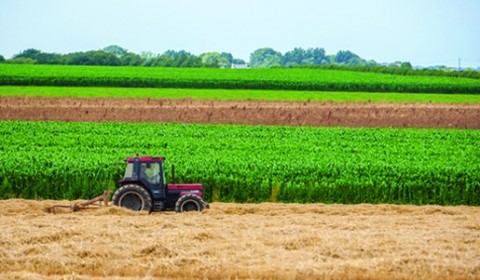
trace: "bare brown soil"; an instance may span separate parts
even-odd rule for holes
[[[212,203],[211,209],[201,212],[179,214],[171,212],[146,214],[115,207],[93,208],[74,213],[65,208],[54,215],[46,212],[45,208],[61,202],[24,200],[0,200],[0,279],[150,279],[154,278],[251,279],[480,279],[480,207],[463,207],[376,205],[272,204],[240,204]]]
[[[396,103],[352,102],[317,102],[263,101],[225,101],[182,99],[144,99],[122,98],[77,98],[0,96],[0,120],[70,121],[103,122],[119,121],[124,122],[166,122],[232,124],[276,125],[331,126],[360,127],[404,127],[427,128],[463,128],[480,129],[480,104]]]

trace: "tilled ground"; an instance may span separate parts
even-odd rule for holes
[[[271,125],[335,126],[355,127],[465,128],[480,129],[480,104],[399,103],[351,102],[303,102],[281,101],[229,101],[185,99],[151,99],[129,98],[79,98],[0,96],[0,120],[68,121],[107,122],[117,121],[124,122],[166,122],[232,124]]]

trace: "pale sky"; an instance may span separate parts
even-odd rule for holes
[[[213,51],[232,53],[234,57],[248,61],[250,53],[259,48],[270,47],[283,53],[296,47],[309,48],[324,48],[327,54],[334,54],[340,50],[350,50],[365,59],[372,59],[378,62],[410,61],[414,66],[443,65],[457,67],[460,58],[462,67],[480,67],[480,0],[273,0],[65,0],[0,0],[0,54],[8,58],[28,48],[34,48],[47,52],[66,53],[101,49],[109,45],[115,44],[135,53],[146,51],[160,54],[167,50],[186,50],[196,55]]]

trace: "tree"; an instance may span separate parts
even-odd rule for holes
[[[282,60],[282,65],[285,66],[291,66],[302,65],[304,60],[305,58],[306,60],[306,53],[304,49],[300,48],[294,48],[293,50],[288,52],[283,55]]]
[[[5,60],[4,56],[0,55],[0,63],[6,62],[5,61]]]
[[[33,48],[32,48],[25,50],[18,54],[13,56],[13,59],[18,58],[29,58],[35,60],[40,53],[41,55],[41,51]]]
[[[250,56],[250,66],[253,68],[269,68],[275,66],[280,66],[282,62],[282,54],[279,52],[271,48],[262,48],[254,51]]]
[[[36,62],[37,61],[33,59],[28,57],[16,57],[6,61],[6,63],[13,64],[35,64]]]
[[[319,65],[322,64],[328,64],[329,62],[329,60],[324,49],[322,48],[309,48],[306,52],[306,56],[308,60],[311,60],[311,64]]]
[[[31,48],[31,49],[24,50],[23,52],[14,56],[13,59],[22,58],[26,58],[31,59],[35,61],[35,63],[42,64],[63,64],[64,62],[64,58],[62,55],[53,53],[45,53],[39,50]]]
[[[163,54],[145,61],[144,65],[147,66],[170,67],[202,67],[202,62],[201,58],[183,50],[179,51],[168,50]]]
[[[410,62],[403,62],[402,64],[401,62],[400,68],[407,69],[411,69],[413,68]]]
[[[163,54],[172,58],[171,65],[167,65],[170,67],[190,67],[188,68],[195,67],[201,67],[202,63],[201,58],[194,55],[184,50],[181,50],[177,52],[172,50],[168,50]]]
[[[224,59],[226,60],[227,64],[223,65],[224,68],[230,68],[232,63],[234,59],[232,54],[230,53],[222,52],[221,55],[223,58]]]
[[[160,55],[162,56],[153,57],[151,56],[147,59],[144,58],[145,61],[143,65],[145,66],[154,67],[158,66],[161,67],[171,67],[171,66],[173,63],[173,58],[169,56],[165,55]]]
[[[54,53],[44,53],[42,52],[36,56],[36,60],[38,64],[64,64],[64,56]]]
[[[233,58],[231,54],[214,52],[213,52],[208,52],[210,53],[205,53],[201,55],[200,56],[203,66],[211,68],[230,68],[231,66],[231,62]]]
[[[90,51],[86,52],[81,52],[73,53],[66,55],[65,60],[65,64],[78,65],[95,65],[112,66],[116,66],[121,65],[120,59],[116,56],[110,53],[107,53],[103,51]]]
[[[141,65],[146,61],[140,57],[140,55],[132,53],[126,53],[120,57],[121,65],[128,66],[139,66]]]
[[[236,64],[241,65],[246,64],[246,63],[243,59],[235,58],[232,60],[232,64]]]
[[[104,52],[116,55],[118,57],[120,57],[126,54],[127,52],[127,50],[117,45],[111,45],[102,49]]]
[[[373,67],[378,66],[377,62],[374,60],[369,60],[367,61],[366,62],[366,66]]]
[[[201,58],[183,50],[181,50],[176,58],[173,66],[176,67],[183,67],[192,68],[201,67],[202,63]]]
[[[288,52],[283,55],[282,61],[282,65],[286,66],[307,65],[313,65],[328,64],[329,60],[325,54],[325,50],[321,48],[310,48],[307,50],[300,48],[294,48],[293,50]]]
[[[346,51],[340,51],[336,54],[334,59],[334,63],[339,64],[350,65],[354,66],[355,65],[364,65],[367,63],[357,55],[348,50]]]

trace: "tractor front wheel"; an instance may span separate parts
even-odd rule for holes
[[[188,194],[183,196],[178,199],[175,205],[175,211],[177,212],[198,211],[202,211],[205,207],[205,203],[199,196],[192,194]]]
[[[113,196],[112,201],[114,205],[127,208],[136,211],[152,211],[152,199],[150,195],[143,187],[132,184],[128,184],[130,185],[125,185],[121,187],[115,192]]]

